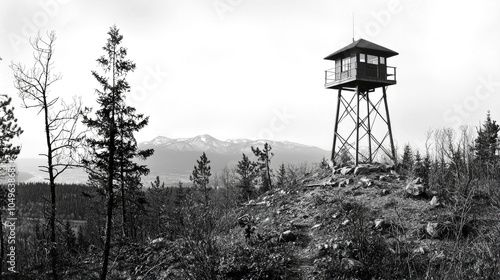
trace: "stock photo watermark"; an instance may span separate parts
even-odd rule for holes
[[[469,95],[462,100],[462,102],[454,103],[451,108],[447,109],[443,114],[443,120],[450,123],[454,126],[463,124],[465,119],[469,118],[472,113],[479,109],[481,102],[483,102],[490,98],[494,94],[495,94],[500,87],[500,81],[496,80],[490,75],[486,79],[483,75],[478,78],[478,82],[479,82],[474,90],[474,93]]]
[[[22,17],[22,23],[20,29],[17,33],[11,32],[7,33],[7,38],[11,45],[17,52],[21,51],[21,47],[30,44],[29,38],[36,37],[39,31],[47,26],[50,22],[51,18],[55,17],[59,14],[61,10],[61,6],[67,4],[72,0],[41,0],[37,2],[40,9],[35,12],[29,17]]]
[[[4,173],[6,177],[6,194],[4,198],[6,201],[3,203],[5,208],[3,209],[7,212],[7,216],[3,222],[3,227],[6,228],[7,238],[6,251],[7,260],[6,258],[7,267],[8,271],[12,273],[17,273],[16,266],[17,262],[16,247],[16,224],[17,220],[16,209],[16,179],[17,171],[15,165],[5,165],[1,167],[3,175]]]
[[[149,92],[153,91],[159,88],[166,78],[170,75],[168,71],[163,71],[160,66],[161,65],[156,65],[155,68],[149,67],[146,68],[146,75],[144,76],[140,85],[131,90],[130,98],[132,103],[137,103],[143,101],[147,98]]]
[[[234,12],[237,7],[244,1],[242,0],[217,0],[213,1],[213,6],[220,20],[225,20],[226,14]]]
[[[409,12],[415,12],[422,8],[422,0],[403,1],[397,0],[389,0],[386,5],[386,7],[377,11],[370,11],[371,19],[365,24],[363,28],[360,28],[357,26],[354,27],[354,33],[357,38],[373,38],[377,37],[381,33],[383,29],[389,26],[393,20],[394,17],[400,14],[405,10]]]
[[[289,125],[291,120],[293,120],[296,116],[287,111],[287,107],[283,107],[281,110],[273,109],[273,116],[269,119],[268,126],[260,130],[257,135],[257,139],[266,139],[270,140],[274,139],[275,133],[279,133],[285,130],[287,125]]]

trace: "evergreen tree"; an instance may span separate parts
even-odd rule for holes
[[[0,95],[0,164],[4,164],[6,163],[13,162],[17,157],[20,152],[21,148],[20,146],[15,146],[11,143],[14,138],[18,138],[23,132],[21,128],[17,124],[17,120],[14,115],[14,107],[11,106],[12,99],[6,95]]]
[[[272,185],[271,172],[270,165],[271,159],[274,155],[271,151],[272,147],[267,143],[265,143],[263,148],[262,150],[257,147],[258,148],[251,147],[251,149],[255,156],[257,156],[258,160],[258,164],[261,175],[263,186],[261,187],[263,187],[262,191],[264,192],[268,190],[272,189]]]
[[[323,170],[329,170],[330,168],[330,166],[328,160],[324,157],[323,157],[321,162],[320,163],[320,168]]]
[[[500,126],[493,120],[491,120],[490,112],[488,111],[486,120],[483,124],[483,126],[479,129],[477,138],[475,139],[474,148],[476,159],[479,163],[479,167],[484,171],[488,170],[497,163],[498,165],[499,156],[497,152],[499,148],[499,142],[498,133],[500,130]]]
[[[14,138],[19,137],[23,132],[21,128],[17,126],[17,120],[14,116],[14,107],[10,107],[11,99],[5,95],[0,95],[0,164],[12,163],[17,157],[20,152],[20,146],[14,146],[11,142]],[[4,248],[4,240],[3,227],[0,225],[0,263],[3,264]],[[0,207],[3,208],[7,205],[7,190],[4,188],[0,188]],[[6,176],[8,170],[5,168],[1,168],[0,175],[2,177]],[[2,218],[2,213],[0,210],[0,221]],[[1,264],[0,266],[0,276],[2,272]]]
[[[197,160],[197,167],[195,164],[192,174],[189,179],[193,182],[193,186],[199,188],[204,193],[205,205],[208,205],[208,190],[209,178],[211,175],[211,171],[210,162],[206,155],[204,151],[199,160]]]
[[[408,173],[412,170],[414,163],[414,159],[412,150],[409,144],[405,145],[401,163],[400,164],[400,168],[404,173]]]
[[[83,121],[94,133],[94,137],[88,137],[86,141],[89,148],[89,156],[82,161],[89,175],[89,182],[96,187],[98,191],[106,196],[106,217],[105,238],[102,270],[100,279],[105,280],[108,268],[111,243],[113,220],[113,210],[115,206],[115,188],[121,189],[122,207],[122,218],[126,218],[125,209],[125,189],[129,195],[129,200],[134,202],[129,206],[139,212],[144,202],[144,195],[140,188],[140,177],[150,172],[146,166],[139,165],[133,160],[146,158],[153,154],[152,150],[139,150],[133,134],[148,124],[148,118],[136,113],[135,109],[125,104],[125,94],[131,90],[126,78],[127,74],[135,69],[135,64],[130,60],[126,59],[127,49],[121,46],[123,38],[117,27],[113,25],[108,33],[109,37],[106,44],[103,48],[106,54],[97,59],[98,65],[103,69],[103,75],[93,70],[92,74],[102,88],[97,90],[97,102],[100,107],[95,113],[95,117],[90,115],[90,110],[86,110]]]
[[[241,195],[243,200],[249,200],[252,195],[254,186],[253,187],[253,182],[255,178],[256,178],[258,174],[257,165],[255,162],[251,162],[247,156],[243,154],[242,160],[238,161],[236,171],[239,176],[239,187],[241,190]]]
[[[284,163],[282,163],[278,171],[278,178],[277,183],[279,188],[283,188],[285,187],[286,177],[286,171]]]

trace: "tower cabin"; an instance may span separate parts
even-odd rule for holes
[[[335,61],[335,67],[325,71],[325,88],[332,89],[340,89],[357,88],[362,91],[371,90],[377,88],[396,84],[396,68],[391,66],[387,66],[387,59],[399,53],[386,48],[363,39],[360,39],[329,55],[324,59]]]

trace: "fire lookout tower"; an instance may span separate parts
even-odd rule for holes
[[[336,164],[344,160],[347,155],[357,165],[363,162],[372,163],[380,150],[396,164],[396,158],[386,94],[388,86],[396,84],[396,67],[387,66],[387,59],[399,53],[363,39],[359,39],[324,58],[335,62],[335,67],[325,71],[325,88],[338,90],[337,106],[334,130],[333,146],[331,159]],[[382,94],[375,92],[377,88],[382,88]],[[384,145],[388,140],[390,147]]]

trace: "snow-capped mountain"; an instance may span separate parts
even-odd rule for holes
[[[214,174],[226,166],[234,166],[242,157],[243,152],[252,160],[256,160],[251,150],[251,147],[257,147],[262,148],[266,142],[272,147],[272,151],[274,155],[271,162],[273,168],[278,168],[279,164],[284,163],[296,164],[306,162],[320,162],[323,157],[328,157],[329,152],[316,147],[291,142],[283,141],[239,139],[231,139],[223,141],[215,138],[209,135],[200,135],[195,137],[174,139],[161,136],[139,144],[140,148],[153,148],[155,151],[154,155],[145,162],[151,170],[150,176],[163,176],[167,182],[171,179],[176,180],[188,181],[189,175],[192,171],[194,165],[204,151],[211,162],[212,174]]]
[[[149,175],[142,180],[148,187],[157,175],[167,184],[174,184],[180,181],[189,182],[189,178],[194,166],[202,153],[206,151],[213,175],[226,166],[235,166],[244,153],[252,160],[256,160],[250,147],[263,147],[265,143],[271,145],[274,156],[271,161],[271,166],[276,170],[281,163],[289,164],[296,164],[306,162],[312,163],[321,161],[322,157],[328,157],[329,152],[315,147],[289,142],[242,139],[219,140],[209,135],[200,135],[192,138],[182,138],[176,139],[160,136],[148,141],[139,144],[140,149],[151,148],[155,150],[154,155],[144,162],[139,163],[147,165],[150,169]],[[33,181],[43,181],[47,175],[39,171],[38,166],[46,164],[43,159],[19,159],[16,161],[20,175],[18,180],[26,182]],[[87,175],[82,169],[74,169],[66,172],[59,178],[59,182],[70,183],[86,183]]]
[[[326,152],[319,148],[286,141],[257,140],[243,139],[231,139],[223,141],[217,139],[209,135],[205,134],[190,138],[183,138],[175,139],[159,136],[150,141],[140,143],[141,147],[166,149],[178,151],[189,151],[210,152],[214,152],[223,154],[238,153],[251,151],[251,146],[260,147],[267,143],[275,150],[314,151]]]

